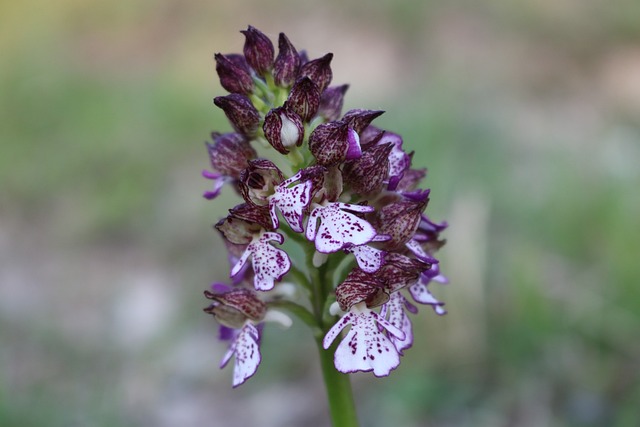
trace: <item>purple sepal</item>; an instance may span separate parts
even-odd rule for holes
[[[273,65],[275,51],[272,43],[266,35],[252,26],[248,26],[247,30],[241,31],[245,36],[246,38],[243,51],[249,65],[255,70],[258,75],[263,76],[270,70]]]
[[[214,181],[213,186],[213,190],[206,191],[203,193],[203,197],[208,200],[211,200],[217,197],[220,193],[222,188],[229,178],[217,173],[213,173],[204,169],[202,172],[202,176],[207,179]]]
[[[388,252],[385,257],[385,262],[380,268],[376,274],[379,279],[384,285],[388,293],[392,293],[415,283],[423,272],[428,270],[432,265],[417,259],[413,259],[401,254],[393,252]]]
[[[256,152],[251,146],[244,136],[238,133],[231,133],[221,134],[216,132],[212,132],[211,136],[213,140],[213,144],[205,142],[209,157],[210,162],[213,170],[227,176],[237,179],[241,173],[247,166],[247,162],[257,156]]]
[[[257,131],[260,120],[260,115],[249,99],[245,96],[240,94],[233,93],[226,96],[221,96],[214,98],[214,104],[222,109],[236,131],[248,137],[253,137]]]
[[[230,58],[228,56],[217,53],[213,56],[216,62],[216,68],[222,87],[231,93],[237,93],[245,95],[248,95],[252,93],[254,88],[254,82],[247,68],[241,66]]]
[[[320,92],[316,84],[309,77],[302,77],[295,82],[290,92],[287,102],[293,110],[301,117],[304,122],[309,122],[316,114],[319,107],[320,99]]]
[[[428,199],[420,202],[405,199],[387,204],[378,211],[375,220],[376,227],[379,233],[390,235],[391,239],[384,245],[387,250],[397,250],[403,247],[414,235],[421,219],[421,215],[427,204]]]
[[[367,372],[372,371],[376,377],[386,376],[400,364],[400,357],[392,341],[384,333],[379,330],[379,325],[389,334],[401,339],[405,338],[404,332],[393,325],[375,312],[357,304],[328,331],[323,340],[323,348],[328,349],[343,329],[351,324],[349,332],[337,347],[334,357],[334,363],[337,370],[344,373],[350,373],[360,371]]]
[[[273,70],[274,79],[276,84],[282,87],[287,87],[293,84],[298,74],[301,61],[299,55],[294,47],[284,33],[280,33],[278,42],[279,52],[275,60]]]
[[[384,180],[387,178],[389,166],[388,157],[392,144],[375,146],[363,152],[361,157],[355,161],[346,162],[343,168],[343,174],[344,182],[348,184],[355,193],[363,195],[379,192],[382,188]]]
[[[430,305],[438,315],[443,315],[447,313],[445,309],[443,308],[444,304],[435,298],[428,288],[428,285],[433,281],[438,281],[445,284],[447,280],[444,276],[439,275],[432,278],[425,274],[420,277],[419,281],[409,287],[408,289],[415,302],[426,305]]]
[[[378,279],[375,274],[368,273],[358,268],[354,268],[347,276],[343,282],[336,287],[336,299],[342,311],[347,311],[355,305],[364,302],[367,307],[372,308],[379,306],[387,302],[389,298],[389,294],[385,292],[383,285]]]
[[[322,93],[332,80],[332,71],[330,65],[333,55],[331,52],[321,57],[305,63],[300,70],[300,76],[309,78],[316,84],[319,89],[319,93]]]
[[[374,110],[355,109],[347,111],[341,120],[345,122],[359,134],[368,127],[373,120],[378,117],[385,112],[380,110]]]
[[[360,152],[359,139],[356,133],[348,127],[346,123],[339,121],[324,123],[317,126],[309,137],[309,147],[311,152],[317,160],[317,163],[326,167],[336,165],[345,160],[348,151],[350,156],[357,156]]]
[[[221,341],[230,341],[235,340],[239,332],[235,329],[227,327],[223,325],[219,325],[218,335],[218,339]]]

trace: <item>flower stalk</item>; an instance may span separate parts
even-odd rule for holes
[[[214,104],[223,110],[234,131],[226,134],[212,133],[213,143],[206,144],[212,170],[203,171],[203,176],[213,182],[213,188],[203,194],[210,201],[230,187],[243,201],[229,210],[229,214],[214,225],[227,246],[231,285],[215,283],[204,294],[212,303],[205,310],[220,323],[220,338],[230,343],[220,367],[234,360],[233,387],[240,386],[255,374],[261,361],[260,344],[264,324],[274,321],[288,327],[292,322],[282,311],[292,314],[308,326],[317,342],[333,427],[358,426],[357,415],[348,373],[363,371],[382,378],[398,367],[404,351],[412,346],[413,334],[410,318],[418,309],[410,302],[431,306],[437,315],[444,314],[443,304],[429,290],[431,282],[446,283],[434,254],[445,242],[438,237],[448,224],[434,222],[424,213],[431,191],[418,189],[426,171],[411,168],[412,154],[405,153],[400,136],[371,125],[383,111],[356,109],[341,113],[347,85],[332,86],[331,53],[310,61],[304,52],[299,53],[284,34],[279,35],[277,56],[271,39],[251,25],[245,32],[244,54],[214,55],[221,84],[231,94],[214,98]],[[259,143],[264,146],[262,157],[255,148]]]

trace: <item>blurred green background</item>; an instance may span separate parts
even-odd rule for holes
[[[255,378],[238,390],[231,390],[231,370],[217,370],[224,347],[216,341],[216,324],[199,310],[207,304],[201,293],[211,281],[224,280],[228,268],[220,240],[210,226],[235,202],[229,192],[214,204],[199,196],[210,184],[198,175],[208,164],[203,142],[211,131],[229,129],[210,99],[224,93],[216,80],[213,52],[241,52],[244,38],[238,31],[252,24],[276,40],[280,30],[313,58],[333,51],[334,83],[351,83],[345,108],[386,109],[376,124],[402,134],[417,166],[428,166],[432,200],[428,210],[433,218],[451,222],[441,262],[452,283],[433,290],[446,303],[450,314],[440,319],[426,308],[415,318],[416,342],[392,376],[380,381],[367,374],[353,376],[362,426],[640,426],[640,195],[640,4],[637,0],[414,1],[235,1],[119,0],[109,1],[0,1],[0,426],[326,426],[328,419],[314,344],[304,326],[296,324],[289,332],[270,327],[265,333],[262,365]]]

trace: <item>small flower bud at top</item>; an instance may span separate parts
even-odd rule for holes
[[[268,37],[260,31],[250,25],[247,30],[241,31],[246,37],[244,48],[244,54],[250,66],[255,70],[258,75],[263,76],[270,70],[273,65],[274,57],[274,48],[272,43]]]
[[[342,120],[344,121],[359,134],[368,127],[371,122],[376,118],[383,114],[385,111],[377,110],[369,110],[356,109],[348,111],[343,117]]]
[[[300,76],[308,76],[318,87],[321,94],[329,85],[332,79],[332,71],[330,65],[333,55],[331,52],[321,57],[308,62],[303,65],[300,70]]]
[[[214,55],[216,63],[216,68],[222,87],[231,93],[237,93],[247,95],[253,92],[254,84],[253,80],[248,70],[240,66],[226,56],[218,53]]]
[[[294,84],[292,88],[287,101],[291,108],[306,122],[310,121],[315,115],[318,109],[320,100],[320,92],[316,84],[311,81],[308,77],[304,77],[297,80]]]
[[[291,85],[295,82],[301,62],[299,54],[284,33],[280,33],[278,42],[279,52],[275,60],[273,70],[274,79],[276,84],[283,87],[287,87]]]
[[[226,96],[222,96],[214,98],[214,104],[222,109],[236,131],[249,137],[254,136],[259,124],[260,118],[259,113],[248,98],[243,95],[233,93]]]

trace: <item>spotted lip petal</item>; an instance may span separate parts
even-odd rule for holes
[[[350,373],[360,371],[367,372],[372,371],[376,377],[386,376],[400,364],[400,357],[393,343],[378,327],[379,325],[390,334],[398,338],[405,339],[405,333],[393,325],[375,312],[368,309],[363,303],[353,307],[351,311],[344,316],[328,331],[323,340],[323,348],[328,349],[340,332],[346,326],[351,325],[349,332],[337,347],[334,357],[334,363],[337,370],[344,373]]]
[[[372,247],[368,245],[361,245],[357,246],[349,247],[345,248],[346,253],[347,252],[353,253],[360,268],[367,273],[374,273],[379,270],[384,261],[384,255],[386,252]]]
[[[360,245],[365,244],[373,240],[377,233],[373,226],[367,222],[367,221],[343,210],[365,213],[374,211],[374,208],[369,206],[355,205],[343,203],[330,203],[326,206],[317,207],[313,210],[307,223],[306,236],[308,240],[315,242],[316,250],[322,253],[331,253],[339,250],[350,244],[355,245]],[[318,218],[320,219],[320,226],[316,227]]]
[[[227,365],[232,356],[235,356],[234,370],[233,375],[233,388],[237,387],[254,375],[261,361],[261,356],[259,346],[259,332],[257,328],[248,322],[239,332],[235,340],[231,345],[221,361],[220,366],[221,369]]]
[[[443,307],[444,303],[435,298],[428,288],[429,283],[432,281],[439,281],[442,283],[446,283],[446,277],[439,275],[432,278],[423,273],[419,280],[408,288],[411,295],[418,304],[431,305],[437,315],[442,315],[446,314],[446,310]]]
[[[293,231],[300,233],[303,232],[303,214],[310,202],[311,198],[312,181],[306,181],[289,188],[288,185],[300,179],[301,173],[299,172],[291,178],[285,181],[275,189],[275,193],[270,197],[269,201],[271,212],[271,216],[274,228],[278,228],[279,222],[276,212],[276,207],[278,208]]]
[[[273,289],[276,280],[280,280],[289,270],[291,266],[291,262],[286,252],[271,245],[268,241],[275,241],[281,245],[284,240],[283,236],[278,233],[272,232],[264,232],[260,237],[255,239],[251,242],[238,262],[231,271],[231,278],[240,272],[247,261],[251,256],[254,273],[254,286],[256,290],[265,291]]]
[[[402,331],[405,335],[403,339],[400,338],[392,334],[389,334],[389,338],[396,348],[398,352],[402,355],[403,351],[411,347],[413,343],[413,338],[412,325],[411,321],[407,315],[405,309],[412,311],[415,309],[400,292],[396,292],[391,295],[390,300],[381,308],[380,315],[385,318],[388,312],[388,319],[390,323]]]

